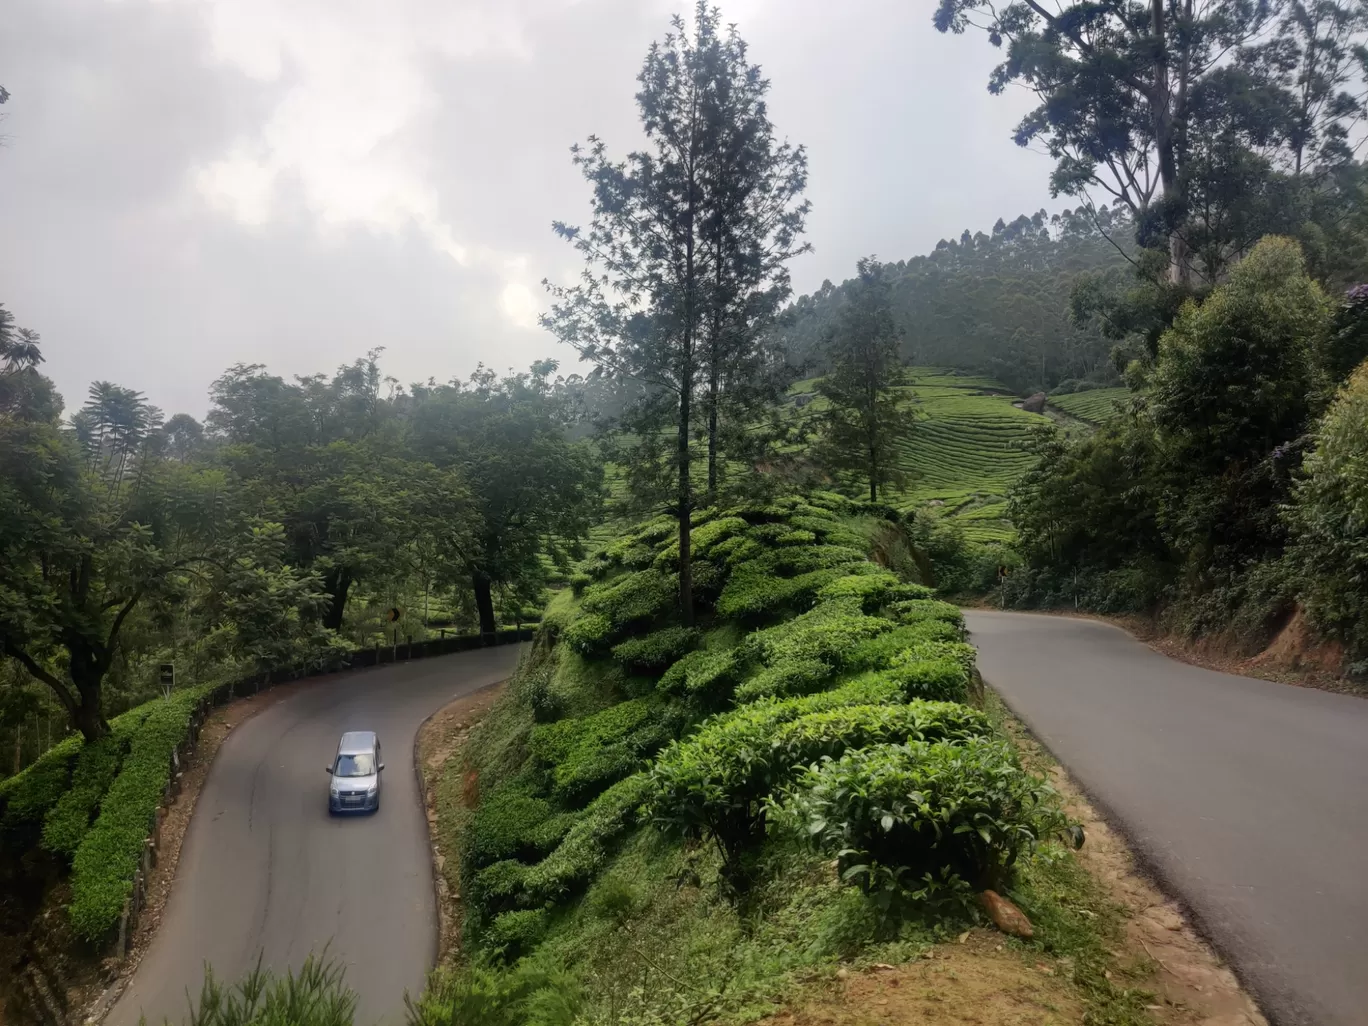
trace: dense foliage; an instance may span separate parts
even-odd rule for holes
[[[714,915],[762,917],[760,895],[814,846],[822,860],[840,859],[842,874],[888,929],[945,911],[964,916],[976,887],[1009,885],[1014,866],[1066,826],[1046,784],[1022,769],[975,702],[974,659],[958,608],[870,560],[875,540],[913,531],[915,522],[891,509],[822,493],[695,512],[690,529],[698,563],[718,575],[710,591],[699,591],[695,625],[683,627],[673,596],[674,522],[650,521],[588,557],[547,611],[532,660],[475,733],[453,778],[480,784],[476,807],[453,806],[460,867],[449,874],[464,898],[466,970],[440,979],[425,1004],[444,1016],[471,1001],[497,1019],[504,1001],[523,1008],[527,979],[571,995],[577,1006],[603,999],[601,953],[582,948],[603,924],[648,923],[650,905],[717,904]],[[624,882],[643,859],[666,872],[651,898]],[[786,878],[802,902],[831,900],[831,885]]]
[[[1155,357],[1131,367],[1134,389],[1123,414],[1108,421],[1094,434],[1067,439],[1047,429],[1037,441],[1038,466],[1023,478],[1010,503],[1027,567],[1009,583],[1013,599],[1026,603],[1070,602],[1106,610],[1162,609],[1183,631],[1237,630],[1247,645],[1263,642],[1302,604],[1322,631],[1361,651],[1363,640],[1358,630],[1353,483],[1365,457],[1360,434],[1354,434],[1357,384],[1351,383],[1326,415],[1357,339],[1358,301],[1351,295],[1338,313],[1311,275],[1297,243],[1272,236],[1260,242],[1203,301],[1187,301],[1157,343]]]

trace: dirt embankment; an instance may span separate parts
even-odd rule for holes
[[[446,860],[454,854],[446,850],[439,827],[437,804],[441,780],[448,763],[458,755],[472,728],[485,714],[502,693],[503,684],[496,684],[457,699],[435,713],[419,728],[415,748],[431,842],[438,899],[439,927],[439,964],[445,962],[458,945],[460,925],[459,907],[460,895],[454,892],[445,869]]]

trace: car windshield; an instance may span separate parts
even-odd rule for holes
[[[345,777],[360,777],[373,775],[375,771],[375,763],[373,755],[369,753],[361,753],[359,754],[343,754],[338,756],[337,762],[334,772],[334,776]]]

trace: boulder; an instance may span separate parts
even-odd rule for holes
[[[1045,407],[1047,400],[1047,395],[1043,392],[1037,392],[1021,402],[1020,408],[1028,412],[1040,414],[1044,412]]]

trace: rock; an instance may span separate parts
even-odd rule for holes
[[[1046,393],[1042,392],[1037,392],[1021,402],[1020,408],[1028,412],[1037,413],[1043,413],[1046,405],[1047,397]]]
[[[844,967],[840,967],[836,973],[836,977],[843,980],[849,978],[849,971]]]
[[[1022,911],[1010,901],[991,890],[985,890],[979,895],[980,901],[995,925],[999,930],[1009,935],[1030,939],[1033,935],[1032,925]]]

